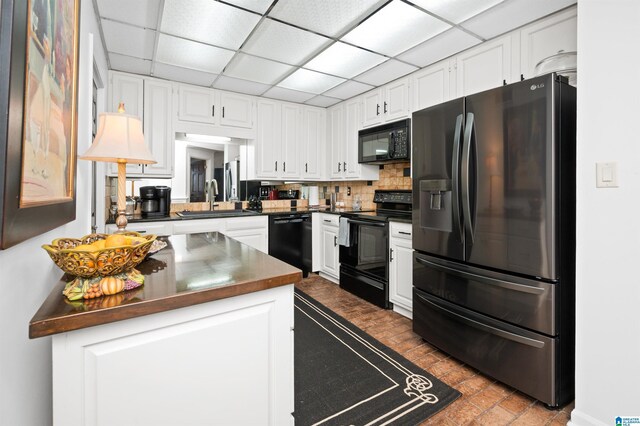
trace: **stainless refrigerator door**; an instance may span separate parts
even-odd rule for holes
[[[422,251],[455,259],[463,260],[464,252],[461,212],[459,202],[459,169],[463,122],[464,99],[461,98],[413,113],[412,118],[412,162],[413,184],[413,248]]]
[[[553,96],[556,89],[552,74],[470,96],[465,99],[466,112],[461,165],[461,201],[465,224],[466,260],[475,265],[552,280],[558,279],[556,260],[556,160],[555,145],[556,141]]]

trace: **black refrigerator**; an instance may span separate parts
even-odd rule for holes
[[[570,402],[574,396],[575,252],[575,169],[576,89],[554,73],[519,82],[451,101],[412,113],[413,149],[412,157],[413,187],[413,329],[425,340],[465,363],[553,407]]]

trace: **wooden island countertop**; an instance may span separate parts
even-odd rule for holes
[[[62,294],[63,287],[74,278],[64,274],[29,323],[29,338],[36,338],[171,310],[295,283],[302,279],[302,271],[268,255],[216,232],[208,233],[177,235],[158,238],[168,243],[167,247],[144,260],[137,268],[146,278],[143,287],[115,295],[90,300],[68,301]]]

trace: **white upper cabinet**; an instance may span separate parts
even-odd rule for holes
[[[144,174],[149,176],[168,177],[173,176],[174,152],[175,137],[172,126],[172,83],[159,80],[146,79],[144,83],[144,130],[145,140],[152,153],[153,157],[158,163],[152,164],[144,165]]]
[[[109,111],[114,112],[118,112],[118,107],[121,102],[124,104],[126,114],[133,115],[138,117],[143,121],[144,78],[140,76],[111,72],[111,78],[110,87],[111,99]]]
[[[300,174],[303,179],[319,179],[324,177],[325,161],[327,148],[326,135],[326,110],[323,108],[309,107],[303,107],[302,112],[303,116],[301,130],[301,149]]]
[[[451,78],[451,71],[453,67],[449,60],[444,60],[421,70],[412,75],[412,80],[413,100],[412,111],[416,111],[445,102],[452,98],[452,93],[455,93],[455,78]],[[454,87],[452,92],[452,82]]]
[[[535,76],[535,66],[543,59],[561,52],[577,52],[577,10],[575,7],[525,27],[521,31],[521,72],[526,79]]]
[[[345,134],[346,136],[344,125],[344,101],[328,109],[327,130],[330,142],[331,149],[330,172],[330,176],[333,178],[340,178],[344,177],[343,167],[342,164],[345,157]]]
[[[367,127],[408,117],[410,112],[409,107],[409,78],[402,78],[377,89],[375,89],[362,95],[363,112],[364,114],[362,127]]]
[[[249,96],[228,92],[220,92],[220,99],[221,111],[220,124],[223,126],[229,126],[247,128],[253,128],[254,122],[254,108],[255,102],[253,98]]]
[[[279,102],[265,99],[257,100],[257,127],[255,164],[256,170],[256,177],[261,178],[275,178],[278,176],[277,167],[277,162],[280,157],[281,121],[281,110]]]
[[[217,124],[216,105],[216,91],[211,89],[181,84],[178,89],[179,106],[178,107],[178,119],[182,121],[188,121],[200,123]],[[219,107],[217,114],[222,114]]]
[[[282,121],[281,128],[281,146],[276,148],[280,153],[279,157],[280,163],[276,159],[276,170],[278,177],[288,179],[299,178],[299,164],[301,143],[302,107],[294,104],[281,104],[281,117]]]
[[[513,49],[519,50],[519,44],[512,42],[512,38],[518,39],[517,34],[505,36],[470,49],[460,54],[456,58],[457,90],[457,97],[464,96],[490,89],[519,80],[519,61],[514,65],[512,58],[520,55],[513,55]]]
[[[358,132],[362,127],[361,103],[359,99],[351,100],[345,102],[345,112],[344,121],[345,135],[342,164],[344,176],[348,178],[356,178],[361,177],[361,166],[358,162]],[[365,166],[368,172],[371,167],[378,169],[378,166]],[[377,176],[367,176],[372,179],[377,179]]]

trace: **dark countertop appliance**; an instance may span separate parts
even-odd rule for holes
[[[303,271],[303,277],[307,277],[312,267],[312,222],[311,213],[297,213],[286,213],[274,214],[269,216],[269,255],[277,258]]]
[[[551,406],[562,406],[574,398],[575,273],[576,91],[563,77],[549,74],[454,100],[413,113],[413,197],[415,201],[413,216],[413,329],[426,341],[467,364]]]
[[[374,201],[377,207],[375,212],[354,212],[341,214],[339,234],[340,287],[378,306],[385,308],[390,308],[388,297],[389,225],[389,218],[401,218],[405,220],[411,217],[412,205],[412,194],[410,190],[376,190],[374,194]],[[342,234],[348,232],[348,238],[341,238]]]
[[[291,190],[278,190],[278,199],[287,199],[291,200],[300,198],[299,197],[299,191],[290,189]]]
[[[171,197],[171,188],[166,186],[146,186],[140,188],[141,215],[144,217],[166,217],[170,215]]]
[[[381,164],[404,162],[409,162],[411,154],[411,120],[407,119],[401,121],[390,123],[361,130],[358,133],[358,163]]]

